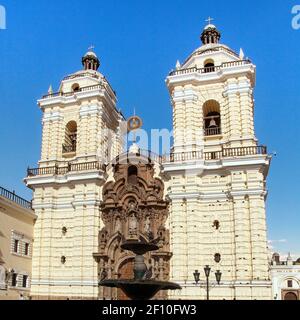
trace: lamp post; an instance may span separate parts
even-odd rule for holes
[[[207,296],[207,300],[209,300],[209,279],[211,271],[211,270],[210,266],[206,265],[204,269],[204,271],[206,278],[206,286]],[[200,281],[200,274],[198,270],[195,270],[194,274],[194,278],[197,286]],[[218,284],[219,286],[220,284],[222,273],[218,269],[215,273],[216,280]]]

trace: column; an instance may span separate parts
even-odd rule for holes
[[[185,142],[184,138],[185,120],[185,104],[182,96],[183,92],[181,91],[175,91],[173,98],[172,105],[173,103],[173,119],[174,141],[174,152],[180,152],[184,151]]]
[[[173,281],[182,283],[186,279],[188,262],[187,259],[188,255],[187,248],[187,238],[188,236],[186,228],[186,203],[181,199],[173,199],[172,204],[170,208],[170,249],[173,254],[170,264],[170,275],[171,281]]]
[[[254,138],[254,131],[253,110],[253,99],[251,85],[249,80],[245,77],[241,77],[239,80],[239,88],[240,102],[241,112],[242,134],[243,138]]]
[[[186,151],[195,151],[196,145],[199,145],[203,147],[203,114],[202,109],[199,105],[197,92],[191,87],[186,87],[184,92],[185,110],[186,110],[185,135]]]
[[[265,210],[265,201],[263,195],[255,195],[249,197],[249,206],[251,226],[252,250],[253,280],[268,280],[270,277],[268,269],[267,237],[266,221]]]
[[[234,212],[234,218],[235,240],[235,249],[236,271],[236,281],[247,281],[251,280],[251,272],[252,274],[251,265],[251,240],[249,220],[248,211],[245,205],[245,201],[244,196],[234,196],[233,200],[234,204],[233,208]]]
[[[234,79],[229,79],[227,82],[227,86],[224,93],[224,96],[227,97],[229,111],[230,127],[230,139],[240,139],[241,137],[241,121],[240,106],[239,97],[238,97],[236,88],[237,86],[237,81]]]

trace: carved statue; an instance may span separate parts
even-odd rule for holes
[[[117,217],[116,219],[114,232],[118,232],[122,233],[122,225],[120,217]]]
[[[144,223],[144,232],[145,234],[149,234],[151,230],[151,221],[149,216],[147,216]]]
[[[108,232],[105,227],[100,231],[99,236],[99,247],[103,250],[105,249],[107,242]]]
[[[135,210],[136,206],[134,202],[130,202],[129,207],[129,209],[134,210]]]
[[[129,235],[137,235],[138,227],[138,223],[137,219],[135,215],[135,213],[131,213],[130,217],[129,218]]]

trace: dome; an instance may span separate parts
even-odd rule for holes
[[[204,28],[204,29],[201,35],[201,40],[204,45],[211,44],[218,44],[221,37],[221,33],[217,30],[216,26],[210,23]]]
[[[212,24],[209,24],[203,29],[206,30],[210,28],[213,29],[216,29],[216,26]]]
[[[97,58],[97,56],[93,51],[89,51],[83,56],[85,57],[89,56],[93,56]]]
[[[92,70],[97,71],[100,65],[100,62],[97,56],[93,51],[89,49],[89,51],[83,56],[82,61],[82,65],[83,65],[85,70]]]

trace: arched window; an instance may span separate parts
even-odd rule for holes
[[[137,179],[138,171],[136,166],[130,166],[128,169],[128,183],[133,184],[137,184]]]
[[[287,287],[289,288],[293,288],[293,280],[287,280]]]
[[[80,87],[78,83],[76,83],[72,85],[72,91],[75,92],[76,92],[80,91]]]
[[[221,121],[220,110],[220,106],[218,102],[214,100],[210,100],[205,103],[203,107],[204,123],[204,132],[205,136],[209,136],[220,135],[221,133]]]
[[[65,141],[63,145],[63,152],[64,154],[68,153],[72,153],[76,152],[77,146],[77,124],[75,121],[71,121],[66,125],[65,134]]]
[[[215,70],[215,65],[213,60],[211,59],[209,59],[205,61],[204,64],[204,69],[205,67],[204,72],[206,73],[210,72],[214,72]]]

